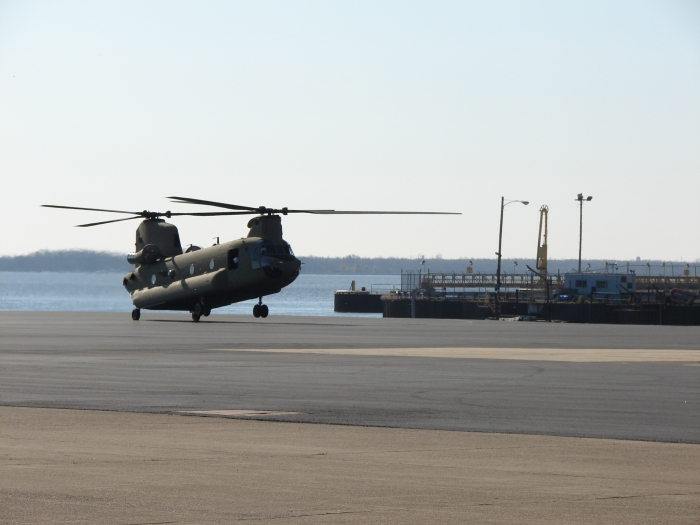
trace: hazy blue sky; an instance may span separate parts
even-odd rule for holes
[[[492,257],[497,248],[500,197],[530,200],[530,206],[512,204],[505,209],[503,252],[507,257],[535,257],[539,206],[550,206],[549,253],[554,259],[578,256],[578,192],[595,197],[584,205],[584,258],[645,258],[694,260],[700,258],[700,1],[598,2],[214,2],[0,1],[0,174],[2,182],[0,255],[27,253],[38,249],[87,248],[130,252],[138,220],[82,230],[72,225],[113,218],[102,214],[38,208],[43,203],[125,209],[188,210],[164,199],[171,194],[257,206],[313,208],[459,211],[462,217],[285,217],[285,235],[299,255],[322,255]],[[183,243],[208,244],[215,235],[225,240],[246,235],[246,218],[177,219]]]

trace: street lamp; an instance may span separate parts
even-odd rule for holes
[[[503,216],[504,208],[509,204],[517,202],[527,206],[530,201],[514,200],[510,200],[506,202],[502,196],[501,205],[499,237],[499,247],[496,253],[498,257],[497,270],[497,281],[495,289],[496,295],[495,299],[496,319],[500,319],[500,300],[499,302],[500,289],[501,259]]]
[[[580,205],[580,231],[579,252],[578,271],[581,272],[581,258],[582,236],[582,206],[584,201],[591,201],[593,196],[589,196],[584,199],[583,194],[579,193],[577,196],[576,201],[579,201]]]

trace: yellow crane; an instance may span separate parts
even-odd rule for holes
[[[547,228],[548,206],[544,205],[540,207],[540,218],[538,240],[537,256],[536,267],[542,275],[546,277],[547,273]],[[543,234],[543,223],[544,225],[544,237]]]

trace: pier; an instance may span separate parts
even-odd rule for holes
[[[575,272],[547,275],[546,279],[532,272],[525,274],[501,274],[499,290],[497,274],[401,272],[401,286],[390,290],[370,289],[337,291],[335,298],[335,311],[340,312],[382,313],[384,317],[403,318],[470,319],[507,319],[537,321],[555,321],[577,323],[700,325],[700,301],[696,301],[700,286],[700,278],[686,270],[683,275],[661,276],[637,275],[633,272]]]

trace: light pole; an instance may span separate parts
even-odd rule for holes
[[[579,201],[580,205],[580,234],[579,249],[578,272],[581,273],[581,259],[582,237],[582,207],[584,200],[583,194],[579,193],[577,196],[576,201]],[[592,200],[592,196],[588,196],[585,200],[590,202]]]
[[[497,281],[495,289],[496,294],[495,301],[496,319],[500,319],[500,303],[499,298],[500,292],[501,256],[503,220],[504,207],[515,202],[518,202],[528,206],[529,201],[515,200],[511,200],[506,202],[502,196],[501,205],[499,237],[499,243],[498,252],[495,253],[498,257],[497,268]]]

